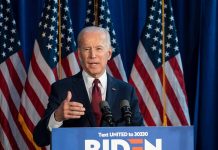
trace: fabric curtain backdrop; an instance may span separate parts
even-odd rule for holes
[[[218,43],[217,31],[218,25],[218,4],[216,0],[186,0],[180,1],[176,0],[172,0],[178,35],[180,52],[182,59],[187,92],[188,96],[191,124],[195,126],[195,131],[196,149],[215,149],[215,140],[218,132],[215,127],[218,125],[217,120],[217,113],[218,81],[216,78],[216,74],[218,74],[218,61],[216,60]],[[121,51],[121,55],[126,73],[128,78],[130,73],[137,49],[139,39],[143,25],[144,25],[148,7],[150,3],[150,0],[136,0],[132,1],[116,0],[108,0],[112,18],[116,32]],[[41,15],[44,0],[11,0],[12,2],[15,13],[15,17],[20,35],[21,42],[24,52],[26,63],[28,67],[33,48],[34,41],[37,30],[38,22]],[[69,0],[69,4],[75,37],[76,38],[78,33],[84,25],[86,13],[86,0]]]
[[[216,57],[218,56],[218,33],[217,35],[218,29],[218,2],[215,0],[211,1],[201,0],[200,33],[199,44],[198,51],[199,49],[198,68],[198,74],[197,72],[198,79],[197,83],[196,104],[196,109],[195,113],[196,115],[194,125],[195,123],[198,127],[196,132],[198,137],[197,142],[201,144],[196,146],[199,149],[203,148],[212,149],[216,149],[217,140],[218,134],[217,136],[218,131],[217,128],[218,122],[217,118],[218,110],[216,107],[218,106],[217,96],[218,98],[218,80],[216,79],[218,71],[218,62]]]

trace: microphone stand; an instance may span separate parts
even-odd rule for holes
[[[104,119],[103,115],[101,119],[100,126],[101,126],[105,123],[111,127],[117,126],[116,122],[113,120],[110,122],[109,122],[105,119]]]
[[[121,118],[115,122],[115,126],[118,126],[119,123],[125,122],[125,126],[132,126],[132,121],[131,120],[127,122],[124,118]],[[131,118],[130,117],[130,119],[131,119]]]

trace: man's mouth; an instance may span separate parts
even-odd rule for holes
[[[92,63],[87,63],[91,65],[96,65],[100,63],[94,62],[90,62]]]

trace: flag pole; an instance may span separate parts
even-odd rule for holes
[[[163,126],[167,126],[167,122],[166,109],[166,83],[165,68],[165,12],[164,10],[165,0],[162,0],[162,34],[163,32],[162,37],[162,69],[163,67],[162,76],[163,79],[162,84],[163,84],[162,89],[163,106]]]
[[[60,0],[58,0],[58,50],[59,54],[58,52],[59,56],[59,61],[58,65],[59,63],[58,71],[58,75],[59,79],[62,79],[62,66],[61,68],[62,64],[61,66],[62,60],[62,56],[61,58],[62,54],[62,50],[61,47],[62,49],[61,36],[61,4]]]
[[[95,18],[94,21],[94,25],[97,26],[99,25],[98,16],[98,8],[99,2],[98,4],[99,1],[98,0],[94,0],[94,14]]]

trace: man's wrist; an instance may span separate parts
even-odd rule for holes
[[[63,121],[56,121],[55,116],[55,112],[53,112],[49,120],[48,127],[48,128],[51,132],[52,128],[59,128],[61,125],[62,127]]]
[[[64,121],[59,117],[58,118],[57,111],[54,112],[54,117],[55,121],[60,122]]]

